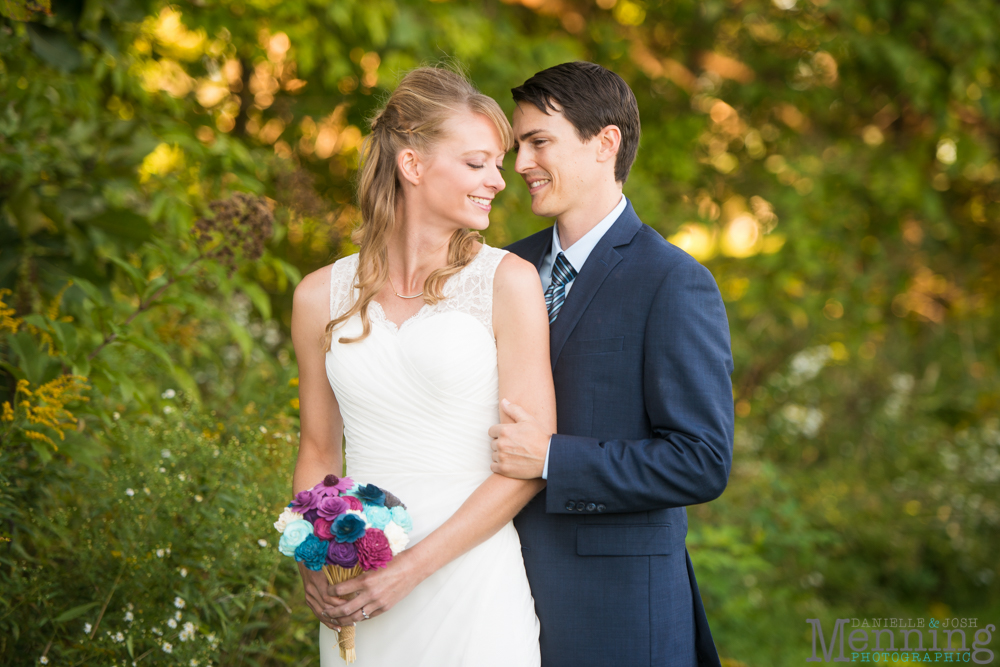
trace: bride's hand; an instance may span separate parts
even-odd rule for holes
[[[417,575],[414,561],[408,550],[400,553],[389,562],[385,568],[368,571],[361,575],[332,587],[332,592],[344,602],[330,612],[334,622],[339,625],[348,625],[366,620],[365,613],[369,619],[387,611],[411,592],[424,577]]]
[[[334,621],[334,610],[347,601],[333,596],[333,588],[322,571],[311,571],[300,562],[298,566],[303,582],[307,604],[319,620],[328,627],[339,632],[343,625]]]

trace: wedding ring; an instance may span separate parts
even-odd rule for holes
[[[364,608],[362,606],[361,611],[361,612],[365,620],[369,620],[370,618],[369,614],[365,612]]]

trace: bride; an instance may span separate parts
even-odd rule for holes
[[[300,566],[307,602],[320,621],[321,665],[340,665],[335,629],[357,622],[357,666],[539,665],[538,625],[512,518],[545,484],[540,480],[515,480],[491,473],[490,425],[509,420],[499,409],[500,397],[533,409],[533,417],[552,433],[555,429],[555,400],[549,360],[548,320],[536,268],[515,256],[483,244],[477,231],[487,228],[492,200],[505,186],[500,165],[513,140],[511,127],[496,101],[477,92],[463,77],[445,69],[419,68],[407,74],[376,118],[363,150],[358,192],[362,221],[353,238],[361,251],[307,276],[294,292],[292,332],[299,370],[301,436],[293,483],[295,493],[311,487],[332,471],[342,470],[341,441],[346,438],[347,475],[389,490],[407,504],[413,523],[410,546],[383,568],[331,588],[323,575]]]

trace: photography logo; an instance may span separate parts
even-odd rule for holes
[[[950,663],[989,664],[994,663],[994,651],[989,649],[996,626],[992,624],[982,624],[976,618],[918,619],[884,618],[867,619],[836,619],[831,633],[825,632],[819,619],[805,619],[812,629],[812,653],[807,662],[909,663],[920,664]]]

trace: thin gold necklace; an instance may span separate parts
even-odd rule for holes
[[[413,299],[422,296],[424,292],[422,290],[420,293],[413,295],[404,295],[397,293],[392,283],[391,278],[389,278],[390,286],[397,297],[405,299]]]

